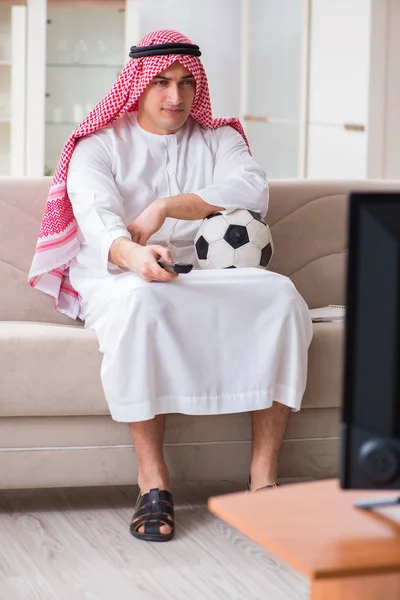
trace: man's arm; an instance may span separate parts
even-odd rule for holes
[[[209,215],[220,210],[225,210],[224,207],[209,204],[196,194],[184,194],[164,199],[159,200],[164,211],[166,217],[184,220],[200,220],[205,218]]]
[[[87,138],[78,143],[70,163],[67,182],[68,193],[81,234],[86,243],[98,252],[100,259],[97,274],[104,275],[107,270],[110,274],[117,272],[119,267],[133,271],[147,281],[168,281],[177,277],[159,266],[157,262],[160,257],[169,262],[173,259],[168,249],[153,245],[145,248],[133,242],[125,224],[124,206],[111,170],[111,158],[105,146],[97,138]]]
[[[80,231],[81,235],[87,246],[96,250],[101,259],[96,267],[98,274],[104,275],[107,271],[111,273],[119,270],[109,260],[109,250],[112,243],[119,238],[124,238],[131,243],[130,236],[125,224],[125,213],[122,199],[113,177],[111,167],[111,156],[108,148],[105,143],[95,136],[83,138],[77,143],[70,161],[67,179],[67,190]]]
[[[224,126],[214,132],[218,142],[218,147],[215,157],[213,176],[213,183],[199,190],[192,190],[192,192],[200,197],[207,203],[211,205],[217,205],[230,212],[236,209],[248,209],[265,216],[268,208],[268,185],[265,172],[250,154],[246,144],[242,136],[230,126]]]
[[[195,194],[183,194],[181,195],[157,200],[150,204],[127,228],[133,241],[143,246],[147,243],[148,239],[161,228],[167,217],[184,220],[200,220],[211,214],[220,210],[225,210],[224,208],[216,205],[211,205]]]

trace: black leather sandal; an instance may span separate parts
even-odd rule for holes
[[[150,489],[150,492],[143,495],[139,494],[130,525],[130,531],[132,535],[138,539],[147,541],[162,542],[171,540],[174,536],[175,532],[173,495],[169,491],[156,489]],[[171,528],[171,532],[167,534],[160,533],[160,528],[163,524]],[[139,532],[139,528],[144,524],[144,533]]]

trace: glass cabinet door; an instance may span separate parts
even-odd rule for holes
[[[54,174],[63,146],[77,125],[81,122],[96,103],[108,93],[129,58],[129,47],[139,39],[139,14],[140,0],[27,0],[26,37],[26,81],[24,93],[26,111],[25,138],[25,175],[32,177]]]
[[[26,10],[22,3],[18,6],[13,6],[11,2],[6,5],[0,5],[0,176],[19,175],[24,174],[25,104],[24,96],[25,92],[25,61],[26,27]]]
[[[46,83],[45,138],[45,160],[44,175],[52,175],[57,165],[64,143],[77,125],[83,120],[93,107],[111,88],[128,59],[124,42],[125,24],[125,10],[120,8],[60,8],[52,5],[47,11]]]
[[[366,178],[367,172],[368,87],[369,89],[371,4],[370,0],[312,0],[310,15],[310,54],[307,161],[307,178]]]
[[[247,70],[245,113],[243,118],[253,155],[266,172],[268,178],[298,178],[301,131],[300,126],[301,89],[302,83],[302,66],[301,62],[303,38],[303,0],[247,0],[248,13],[247,52],[248,57]]]

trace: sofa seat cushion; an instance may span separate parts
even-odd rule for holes
[[[110,415],[100,380],[101,357],[95,332],[74,326],[47,323],[4,321],[0,324],[0,417],[23,416]],[[327,408],[340,406],[341,396],[342,346],[343,334],[343,323],[314,323],[314,336],[309,353],[309,375],[303,406],[310,408]]]
[[[101,358],[96,333],[79,327],[59,324],[36,322],[2,321],[0,327],[0,416],[52,416],[75,415],[102,415],[109,414],[100,379]]]

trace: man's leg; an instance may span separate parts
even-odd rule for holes
[[[271,408],[255,411],[252,414],[252,434],[253,438],[252,455],[250,471],[251,479],[251,490],[255,490],[265,486],[276,482],[278,457],[280,449],[286,429],[290,410],[287,406],[274,402]]]
[[[157,488],[170,491],[170,486],[168,469],[163,454],[163,442],[165,423],[165,415],[158,415],[153,419],[139,422],[131,423],[130,428],[137,456],[139,473],[138,476],[138,483],[142,495],[149,492],[150,489]],[[170,532],[170,527],[164,525],[160,527],[160,532],[165,534]],[[144,525],[138,531],[144,533]]]

